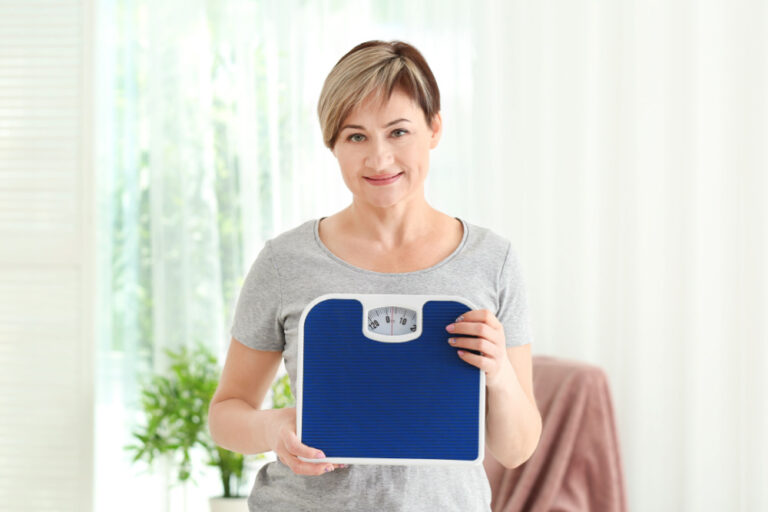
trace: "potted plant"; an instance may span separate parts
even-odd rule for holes
[[[168,457],[178,465],[177,483],[186,483],[192,476],[192,461],[190,451],[196,447],[202,448],[207,456],[206,464],[218,468],[224,492],[222,496],[210,498],[212,512],[223,511],[247,511],[247,496],[240,494],[243,482],[243,472],[247,456],[218,447],[211,438],[207,426],[208,407],[218,384],[220,372],[216,358],[208,349],[200,345],[192,352],[183,347],[177,352],[165,350],[171,362],[169,373],[156,375],[142,388],[142,406],[147,422],[131,432],[138,444],[127,445],[123,448],[134,453],[133,462],[143,459],[150,464],[159,456]],[[287,379],[280,379],[273,384],[273,392],[280,407],[291,404],[293,399]],[[262,453],[248,458],[263,459]]]

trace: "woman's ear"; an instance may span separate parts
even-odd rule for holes
[[[430,137],[430,149],[433,149],[437,146],[442,134],[442,120],[441,113],[437,112],[434,116],[431,125],[431,129],[432,133]]]

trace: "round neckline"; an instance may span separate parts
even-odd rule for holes
[[[416,275],[432,271],[444,265],[450,261],[460,253],[466,245],[468,237],[469,225],[464,219],[457,217],[453,217],[462,223],[463,229],[462,239],[456,248],[447,257],[431,266],[423,269],[406,272],[400,272],[390,273],[371,270],[358,267],[340,258],[331,251],[321,240],[319,234],[319,222],[327,217],[320,217],[314,220],[314,238],[321,250],[333,260],[355,271],[371,275],[384,276],[405,276]]]

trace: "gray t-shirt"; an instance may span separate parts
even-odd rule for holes
[[[251,348],[270,351],[281,351],[295,393],[299,320],[304,308],[318,296],[329,293],[458,295],[467,299],[478,308],[492,310],[503,325],[507,346],[518,346],[533,342],[525,289],[518,258],[510,241],[492,231],[461,219],[464,229],[461,243],[447,258],[428,268],[407,273],[382,273],[356,267],[337,257],[321,241],[318,232],[319,219],[310,220],[267,241],[247,274],[236,305],[231,333],[234,338]],[[353,465],[318,476],[296,475],[279,460],[263,465],[257,476],[248,500],[250,511],[374,510],[381,511],[488,511],[490,507],[490,488],[483,466],[418,465],[408,466],[376,465]]]

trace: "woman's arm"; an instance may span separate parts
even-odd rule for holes
[[[507,347],[506,352],[511,364],[495,383],[487,386],[486,436],[489,449],[496,459],[506,467],[514,468],[528,460],[538,444],[541,434],[542,422],[533,393],[531,351],[528,344],[518,347]]]
[[[480,351],[482,356],[460,350],[459,357],[486,372],[486,440],[489,450],[498,461],[506,467],[513,468],[528,460],[537,446],[541,433],[542,423],[533,392],[530,344],[517,347],[506,347],[503,326],[490,310],[473,310],[465,313],[446,329],[455,336],[463,334],[473,335],[477,338],[455,337],[452,346]]]
[[[267,440],[267,425],[278,410],[261,411],[261,406],[279,367],[281,359],[281,352],[254,350],[232,338],[223,370],[216,390],[209,406],[208,421],[210,433],[215,443],[224,448],[238,453],[253,454],[265,452],[271,449]]]
[[[324,457],[323,453],[301,443],[296,434],[296,408],[262,410],[261,405],[274,379],[281,360],[281,352],[255,350],[232,338],[225,363],[219,383],[209,406],[208,423],[212,439],[217,445],[234,452],[245,454],[254,454],[274,450],[281,461],[290,467],[296,474],[317,475],[338,467],[331,464],[320,464],[301,461],[298,457]]]

